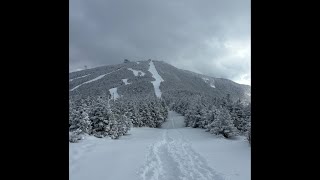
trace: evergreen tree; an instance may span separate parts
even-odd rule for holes
[[[69,132],[69,142],[74,143],[75,143],[82,139],[81,132],[81,130],[79,129],[77,129],[74,131]]]
[[[88,113],[87,114],[84,110],[80,112],[81,116],[81,118],[79,122],[79,130],[80,128],[82,132],[88,134],[90,134],[92,129],[91,125],[91,121],[90,121]]]
[[[110,118],[112,114],[109,104],[109,98],[108,100],[105,96],[103,97],[99,97],[95,103],[93,105],[92,109],[89,114],[90,121],[92,122],[92,134],[97,137],[101,138],[106,136],[109,134],[110,128]]]
[[[239,100],[235,102],[232,106],[232,110],[230,114],[231,114],[232,119],[235,126],[240,132],[244,133],[246,130],[247,122],[248,124],[244,111],[244,107],[239,98]]]
[[[236,129],[233,124],[231,117],[227,109],[223,108],[220,108],[217,112],[217,114],[215,120],[209,125],[208,126],[210,133],[212,133],[218,135],[220,134],[227,138],[231,137],[236,135]]]
[[[247,128],[248,132],[247,130],[247,138],[250,145],[251,145],[251,122],[249,122]]]

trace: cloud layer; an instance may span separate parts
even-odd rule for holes
[[[83,68],[86,64],[89,68],[99,66],[121,63],[126,58],[134,61],[150,59],[163,60],[177,67],[216,77],[228,78],[239,83],[250,84],[251,75],[250,70],[251,59],[250,10],[250,0],[145,0],[70,0],[69,29],[69,50],[70,72]]]

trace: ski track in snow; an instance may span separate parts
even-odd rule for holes
[[[118,93],[117,92],[117,88],[112,88],[110,89],[109,90],[109,91],[111,95],[111,99],[114,99],[115,100],[120,97]]]
[[[184,127],[184,117],[176,112],[169,111],[168,120],[162,124],[162,128],[132,128],[131,133],[117,140],[113,140],[109,138],[96,138],[92,136],[86,136],[84,140],[77,143],[69,143],[69,178],[72,180],[99,180],[103,179],[136,180],[212,180],[220,180],[224,179],[233,180],[250,180],[250,153],[248,150],[248,144],[244,136],[237,140],[227,140],[220,138],[216,138],[200,129]]]
[[[131,68],[126,68],[131,71],[132,71],[135,76],[144,76],[146,74],[144,72],[139,70],[135,70]],[[141,74],[139,75],[139,71]]]
[[[70,82],[76,79],[83,78],[90,75],[91,74],[89,74],[79,77],[74,78],[69,80],[69,82]]]
[[[145,163],[138,173],[142,180],[199,180],[197,179],[206,180],[224,180],[223,176],[214,171],[207,163],[205,159],[199,154],[192,149],[191,144],[178,129],[175,129],[175,124],[172,118],[169,117],[168,120],[172,123],[168,122],[164,123],[165,130],[164,131],[161,139],[149,147]]]
[[[120,68],[116,70],[109,73],[104,74],[97,77],[91,80],[85,82],[81,84],[76,86],[69,91],[73,91],[83,85],[86,84],[96,81],[104,77],[105,76],[120,70],[123,68]]]
[[[152,75],[152,76],[155,80],[156,81],[152,81],[152,83],[154,87],[155,93],[158,98],[161,98],[161,94],[162,94],[159,87],[160,87],[160,83],[164,81],[160,75],[158,73],[154,65],[153,61],[150,61],[150,63],[149,70],[148,70]]]

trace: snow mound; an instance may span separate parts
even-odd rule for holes
[[[120,97],[118,93],[117,92],[117,88],[112,88],[110,89],[109,90],[109,91],[111,95],[111,99],[114,99],[115,100]]]
[[[160,83],[164,81],[160,75],[158,73],[154,65],[153,61],[150,61],[150,63],[149,70],[148,70],[152,75],[152,76],[155,80],[156,81],[152,81],[152,85],[153,84],[156,96],[159,98],[161,97],[161,92],[159,86],[160,88]]]
[[[122,81],[126,84],[124,85],[132,84],[127,82],[129,80],[127,79],[122,79]]]
[[[127,68],[128,70],[132,71],[135,76],[143,76],[146,74],[144,72],[139,70],[135,70],[131,68]],[[139,75],[139,73],[140,73],[140,74]]]

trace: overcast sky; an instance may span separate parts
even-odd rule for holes
[[[177,67],[212,76],[226,78],[242,84],[251,84],[251,9],[250,0],[70,0],[69,25],[69,72],[81,69],[86,65],[90,68],[105,65],[122,63],[125,58],[134,61],[151,59],[162,60]]]

